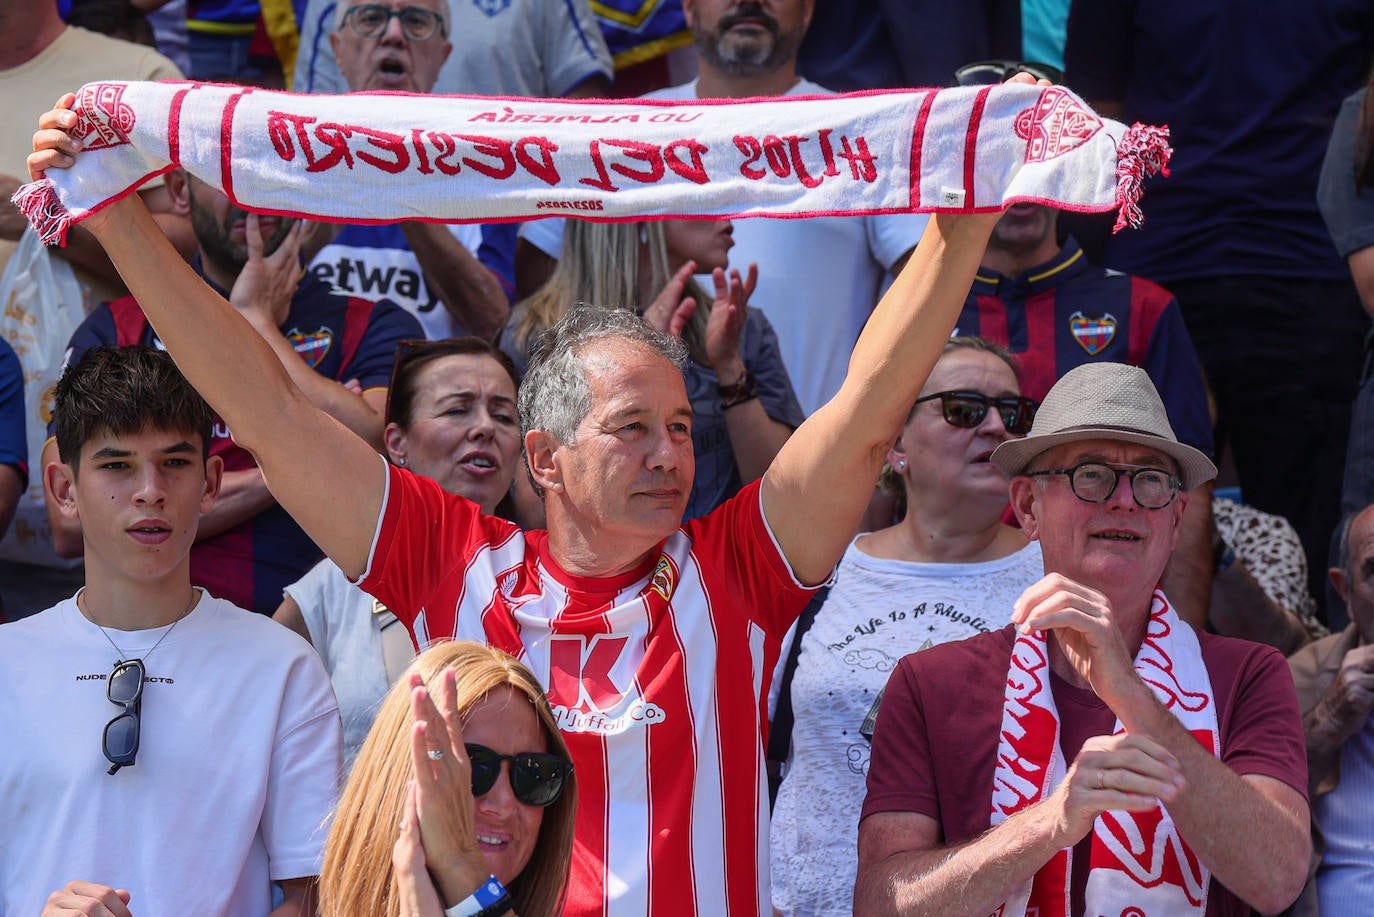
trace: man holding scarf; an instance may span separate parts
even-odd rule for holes
[[[1009,628],[907,656],[890,679],[875,733],[860,834],[855,913],[961,914],[1219,915],[1278,912],[1296,899],[1305,878],[1309,847],[1304,744],[1294,691],[1282,656],[1268,647],[1192,631],[1156,584],[1177,539],[1188,490],[1216,476],[1205,455],[1177,441],[1157,393],[1143,369],[1103,362],[1075,368],[1050,389],[1028,438],[999,446],[991,460],[1011,476],[1011,503],[1027,535],[1041,542],[1047,575],[1021,595]]]

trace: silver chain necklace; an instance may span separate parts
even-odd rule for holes
[[[199,591],[193,587],[191,601],[185,609],[172,623],[147,652],[142,655],[141,659],[146,661],[180,622],[194,609],[199,597]],[[128,660],[128,654],[117,646],[104,627],[93,620],[82,606],[82,599],[84,595],[84,588],[78,596],[76,603],[79,611],[96,626],[118,655],[116,665]]]

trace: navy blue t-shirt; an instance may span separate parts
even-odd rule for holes
[[[1315,204],[1316,183],[1329,133],[1343,98],[1363,84],[1373,56],[1374,5],[1367,0],[1101,0],[1073,3],[1065,58],[1067,85],[1091,102],[1118,101],[1124,104],[1123,121],[1169,126],[1175,151],[1169,176],[1149,181],[1142,204],[1147,219],[1140,230],[1118,233],[1108,242],[1105,264],[1161,282],[1231,274],[1250,274],[1320,280],[1348,280],[1348,271],[1331,243]]]

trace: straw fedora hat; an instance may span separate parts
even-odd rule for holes
[[[1002,443],[991,456],[992,463],[1011,477],[1023,473],[1035,457],[1058,445],[1085,440],[1115,440],[1145,445],[1165,453],[1177,462],[1185,491],[1215,478],[1218,470],[1203,452],[1179,442],[1168,422],[1166,409],[1147,373],[1141,368],[1117,363],[1099,362],[1084,364],[1069,371],[1054,384],[1039,408],[1028,436]]]

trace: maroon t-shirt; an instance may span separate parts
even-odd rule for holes
[[[1014,629],[1010,627],[904,656],[888,681],[874,735],[862,817],[881,812],[916,812],[938,820],[947,845],[970,841],[989,829],[994,766]],[[1304,736],[1293,683],[1284,657],[1272,648],[1252,642],[1199,633],[1201,650],[1215,696],[1223,761],[1237,773],[1263,775],[1282,781],[1306,797],[1307,771]],[[1061,721],[1061,749],[1071,763],[1087,738],[1111,734],[1117,718],[1090,690],[1076,688],[1052,674],[1051,687]],[[1075,846],[1072,881],[1072,914],[1082,914],[1092,834]],[[1250,908],[1213,879],[1210,886],[1207,917],[1248,916]]]

